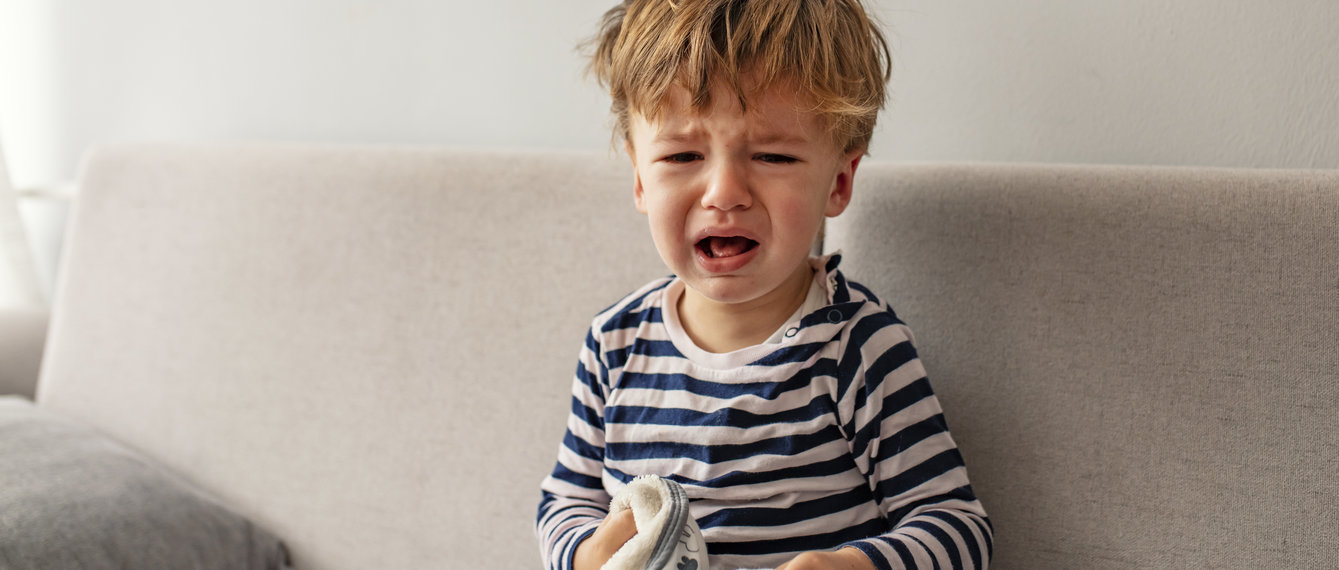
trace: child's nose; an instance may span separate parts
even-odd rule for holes
[[[743,168],[726,162],[722,162],[714,167],[711,172],[706,189],[702,197],[702,206],[709,209],[728,210],[736,208],[747,208],[751,206],[752,198],[747,175]]]

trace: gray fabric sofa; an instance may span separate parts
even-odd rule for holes
[[[550,469],[562,430],[578,345],[591,315],[663,270],[631,199],[629,166],[614,154],[296,145],[122,145],[99,149],[85,161],[34,403],[14,397],[0,399],[0,449],[7,453],[0,489],[0,561],[21,569],[41,555],[65,556],[63,567],[195,567],[229,549],[246,549],[225,567],[292,565],[304,569],[539,567],[532,527],[540,480]],[[828,227],[824,249],[844,251],[843,271],[882,294],[911,326],[978,493],[992,516],[996,568],[1333,568],[1339,548],[1339,176],[1338,172],[977,164],[891,164],[868,159],[857,175],[854,204]],[[126,483],[90,495],[109,472],[173,490],[167,499],[135,500],[118,519],[118,499],[140,488]],[[234,520],[196,514],[162,520],[165,527],[205,529],[185,539],[142,521],[191,500],[226,511]],[[173,558],[172,545],[193,542],[193,557]]]

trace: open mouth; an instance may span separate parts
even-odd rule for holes
[[[714,236],[701,239],[695,246],[707,257],[712,259],[736,256],[747,252],[758,246],[758,242],[741,236]]]

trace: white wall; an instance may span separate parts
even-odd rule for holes
[[[582,61],[574,48],[614,0],[14,0],[0,0],[0,133],[20,188],[73,179],[79,157],[91,144],[123,140],[248,139],[609,149],[606,102],[596,86],[581,77]],[[1076,162],[1339,168],[1339,2],[1311,0],[877,0],[872,5],[892,30],[895,57],[894,102],[871,149],[878,159]],[[38,231],[41,250],[57,247],[60,216],[55,212]],[[37,256],[49,273],[53,254],[46,250]]]
[[[43,160],[13,161],[16,175],[32,179],[69,177],[86,146],[103,141],[157,139],[268,139],[406,143],[600,147],[609,143],[602,123],[606,106],[597,88],[583,80],[575,45],[592,29],[607,1],[491,0],[487,2],[415,0],[0,0],[23,6],[49,29],[31,40],[47,43],[29,51],[42,77],[11,80],[6,88],[39,93],[55,106],[38,125],[15,126],[3,132],[12,146],[33,145]],[[25,115],[28,109],[0,108],[5,115]]]
[[[1339,168],[1339,3],[1328,0],[899,0],[880,3],[880,13],[898,35],[893,112],[877,140],[884,156],[897,159],[1077,162],[1269,167]]]
[[[8,38],[0,77],[0,125],[19,182],[47,182],[72,177],[78,156],[91,143],[128,139],[230,138],[607,148],[606,102],[594,84],[583,79],[575,44],[588,35],[611,0],[117,0],[0,0],[0,31]],[[1339,3],[1326,0],[883,0],[872,3],[895,36],[895,100],[874,143],[876,156],[893,159],[1109,162],[1235,166],[1339,167]]]

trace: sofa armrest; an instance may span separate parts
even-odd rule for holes
[[[0,309],[0,395],[18,395],[33,400],[35,394],[46,336],[49,314],[45,309],[14,309]]]

